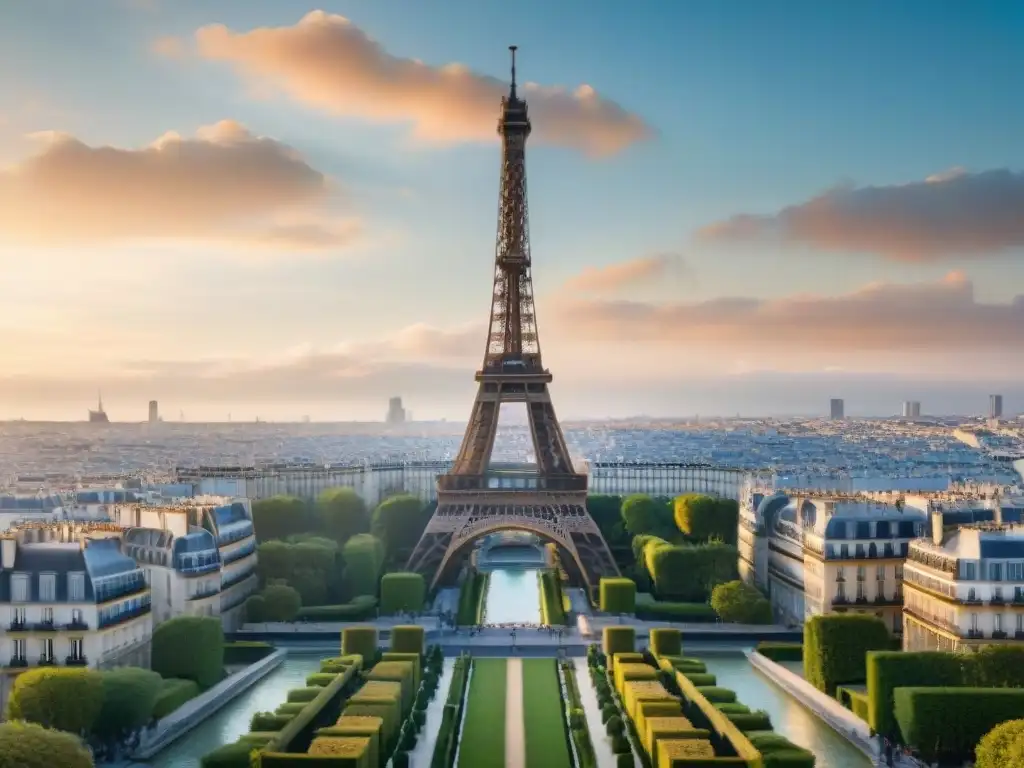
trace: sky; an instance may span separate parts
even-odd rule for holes
[[[531,244],[541,346],[557,411],[564,419],[647,416],[820,414],[839,396],[851,415],[893,415],[908,398],[930,413],[982,413],[990,392],[1004,393],[1007,411],[1024,410],[1024,144],[1024,106],[1017,73],[1024,70],[1024,6],[1017,2],[695,0],[633,4],[610,0],[321,1],[269,0],[38,0],[0,4],[0,418],[82,419],[100,391],[112,420],[143,420],[148,399],[158,399],[166,418],[298,420],[382,420],[389,396],[399,394],[417,419],[466,419],[484,349],[493,265],[500,158],[495,126],[509,77],[508,44],[519,45],[518,74],[534,127],[527,148]]]

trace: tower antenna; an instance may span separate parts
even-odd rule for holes
[[[517,98],[516,93],[516,53],[518,46],[510,44],[509,49],[511,53],[511,99],[514,100]]]

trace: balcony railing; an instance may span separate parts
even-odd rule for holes
[[[1006,604],[1006,599],[1001,596],[994,596],[989,599],[989,604],[995,606],[1001,606]]]
[[[66,666],[88,666],[88,661],[86,655],[72,655],[66,657],[65,662]]]
[[[56,632],[60,627],[52,620],[37,622],[32,625],[32,629],[36,631],[51,632]]]
[[[15,656],[10,659],[7,666],[13,668],[24,668],[28,666],[28,661],[26,657],[20,656]]]
[[[23,632],[28,630],[28,624],[24,620],[20,621],[14,621],[9,624],[7,630],[9,632]]]
[[[967,639],[984,639],[984,633],[980,630],[974,629],[970,629],[967,633]]]
[[[88,623],[81,619],[74,619],[65,627],[69,630],[74,631],[87,631],[89,627]]]
[[[489,481],[498,476],[486,475],[453,475],[440,475],[437,480],[437,487],[439,491],[490,491],[497,492],[515,490],[525,490],[517,487],[492,487]],[[587,475],[536,475],[529,478],[532,483],[529,489],[567,492],[587,490]],[[509,478],[518,479],[514,475],[510,474]]]
[[[219,586],[198,591],[186,598],[190,601],[200,600],[219,594],[221,590]]]
[[[1007,639],[1007,632],[1002,630],[996,630],[991,633],[992,639]]]
[[[56,657],[52,655],[43,655],[45,656],[40,656],[37,662],[38,666],[56,666]]]
[[[219,570],[221,566],[219,559],[212,562],[195,565],[181,565],[180,562],[186,562],[183,560],[179,560],[179,564],[176,564],[176,570],[183,574],[190,575],[198,575],[213,572]]]
[[[106,618],[100,618],[97,628],[102,629],[124,623],[147,614],[151,613],[151,605],[147,603],[131,610],[122,612]]]
[[[95,598],[98,603],[107,603],[121,598],[125,598],[144,591],[148,588],[144,577],[140,572],[127,583],[119,585],[102,585],[96,589]]]
[[[226,565],[248,556],[256,552],[256,545],[254,541],[238,549],[224,555],[223,556],[223,563]]]

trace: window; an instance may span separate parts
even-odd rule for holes
[[[836,581],[841,582],[845,580],[844,572],[844,568],[840,566],[836,571]]]
[[[837,598],[842,599],[840,600],[845,600],[846,596],[845,595],[845,583],[841,582],[837,585]]]
[[[29,602],[29,578],[28,574],[22,573],[16,573],[11,576],[12,602]]]
[[[858,580],[857,585],[857,599],[860,600],[865,598],[864,582]]]
[[[885,571],[885,566],[880,565],[876,567],[876,580],[880,581],[884,581],[886,576]]]
[[[964,580],[972,581],[976,580],[976,564],[972,562],[966,562],[962,564],[963,569],[962,572]]]
[[[994,587],[993,590],[992,601],[1002,601],[1003,597],[1002,596],[1002,592],[1001,587]]]
[[[1006,577],[1007,581],[1024,581],[1024,563],[1018,562],[1006,563],[1007,567]]]
[[[39,602],[54,602],[56,599],[56,574],[52,573],[43,573],[39,575]]]
[[[71,614],[71,623],[77,625],[84,624],[83,614],[81,609],[72,609]]]
[[[849,550],[847,544],[841,544],[840,547],[840,557],[844,558],[848,557]]]
[[[44,607],[42,613],[42,624],[52,625],[54,622],[54,615],[52,607]]]
[[[989,576],[990,580],[995,581],[1002,581],[1002,563],[989,563]]]
[[[895,567],[895,576],[898,581],[902,581],[904,577],[904,570],[902,564],[897,564]]]
[[[1024,614],[1016,614],[1016,632],[1024,632]]]
[[[898,633],[902,630],[901,622],[902,614],[898,611],[892,615],[893,620],[892,625],[894,633]]]
[[[69,602],[84,602],[85,598],[85,574],[82,572],[73,572],[68,574],[68,598]]]
[[[969,602],[973,602],[977,601],[977,594],[975,588],[970,588],[968,591],[968,595],[967,599]]]
[[[978,613],[971,613],[971,630],[977,631],[978,627]]]
[[[55,656],[54,653],[53,638],[46,638],[41,641],[40,659],[54,660]]]
[[[997,632],[1002,631],[1002,614],[994,614],[993,619],[993,629]]]
[[[19,607],[12,610],[12,623],[18,625],[24,625],[26,621],[26,612],[24,607]]]
[[[26,641],[23,639],[15,639],[12,644],[12,658],[17,659],[26,659]]]
[[[865,574],[866,570],[864,566],[857,566],[857,579],[861,581],[865,580]]]

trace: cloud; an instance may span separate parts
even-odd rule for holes
[[[955,353],[959,350],[1024,350],[1024,295],[1007,304],[986,304],[976,301],[972,285],[962,273],[954,272],[937,282],[910,284],[879,283],[836,297],[798,296],[767,300],[744,298],[721,298],[689,303],[654,303],[620,300],[575,300],[562,305],[560,320],[569,322],[579,332],[604,341],[661,342],[720,348],[766,348],[772,350],[804,353],[825,350],[838,353],[891,352],[902,354],[910,365],[916,352]]]
[[[270,245],[283,249],[327,249],[347,245],[354,233],[354,223],[336,214],[337,194],[323,174],[310,166],[295,150],[273,139],[255,136],[237,122],[226,120],[199,129],[192,139],[170,132],[140,150],[88,145],[71,136],[55,132],[36,134],[43,150],[18,165],[0,172],[0,239],[39,245],[56,245],[163,239],[230,241],[245,245]]]
[[[260,89],[269,84],[295,100],[333,114],[357,117],[381,123],[412,123],[417,139],[438,142],[495,141],[495,122],[501,97],[507,94],[508,85],[498,79],[473,72],[463,65],[451,64],[439,67],[392,55],[347,18],[313,10],[293,26],[259,28],[246,32],[235,32],[220,24],[202,27],[195,34],[196,50],[205,59],[227,62]],[[537,141],[572,148],[593,156],[608,156],[653,135],[653,131],[642,119],[600,95],[589,85],[580,85],[575,91],[526,83],[520,90],[529,103]],[[160,46],[175,51],[166,41]]]
[[[673,254],[659,254],[598,267],[589,266],[577,275],[570,278],[563,286],[566,291],[593,293],[599,294],[613,292],[626,288],[642,285],[669,276],[674,272],[686,271],[686,266],[679,255]]]
[[[882,187],[845,187],[834,189],[801,204],[786,208],[773,215],[741,214],[706,227],[696,234],[704,242],[733,242],[773,238],[829,251],[874,253],[893,260],[913,262],[933,262],[964,256],[989,256],[1024,245],[1024,173],[1002,169],[970,174],[958,167],[918,182]]]
[[[182,39],[174,36],[164,36],[156,39],[152,42],[150,47],[153,53],[169,58],[183,58],[187,53],[187,47]]]

